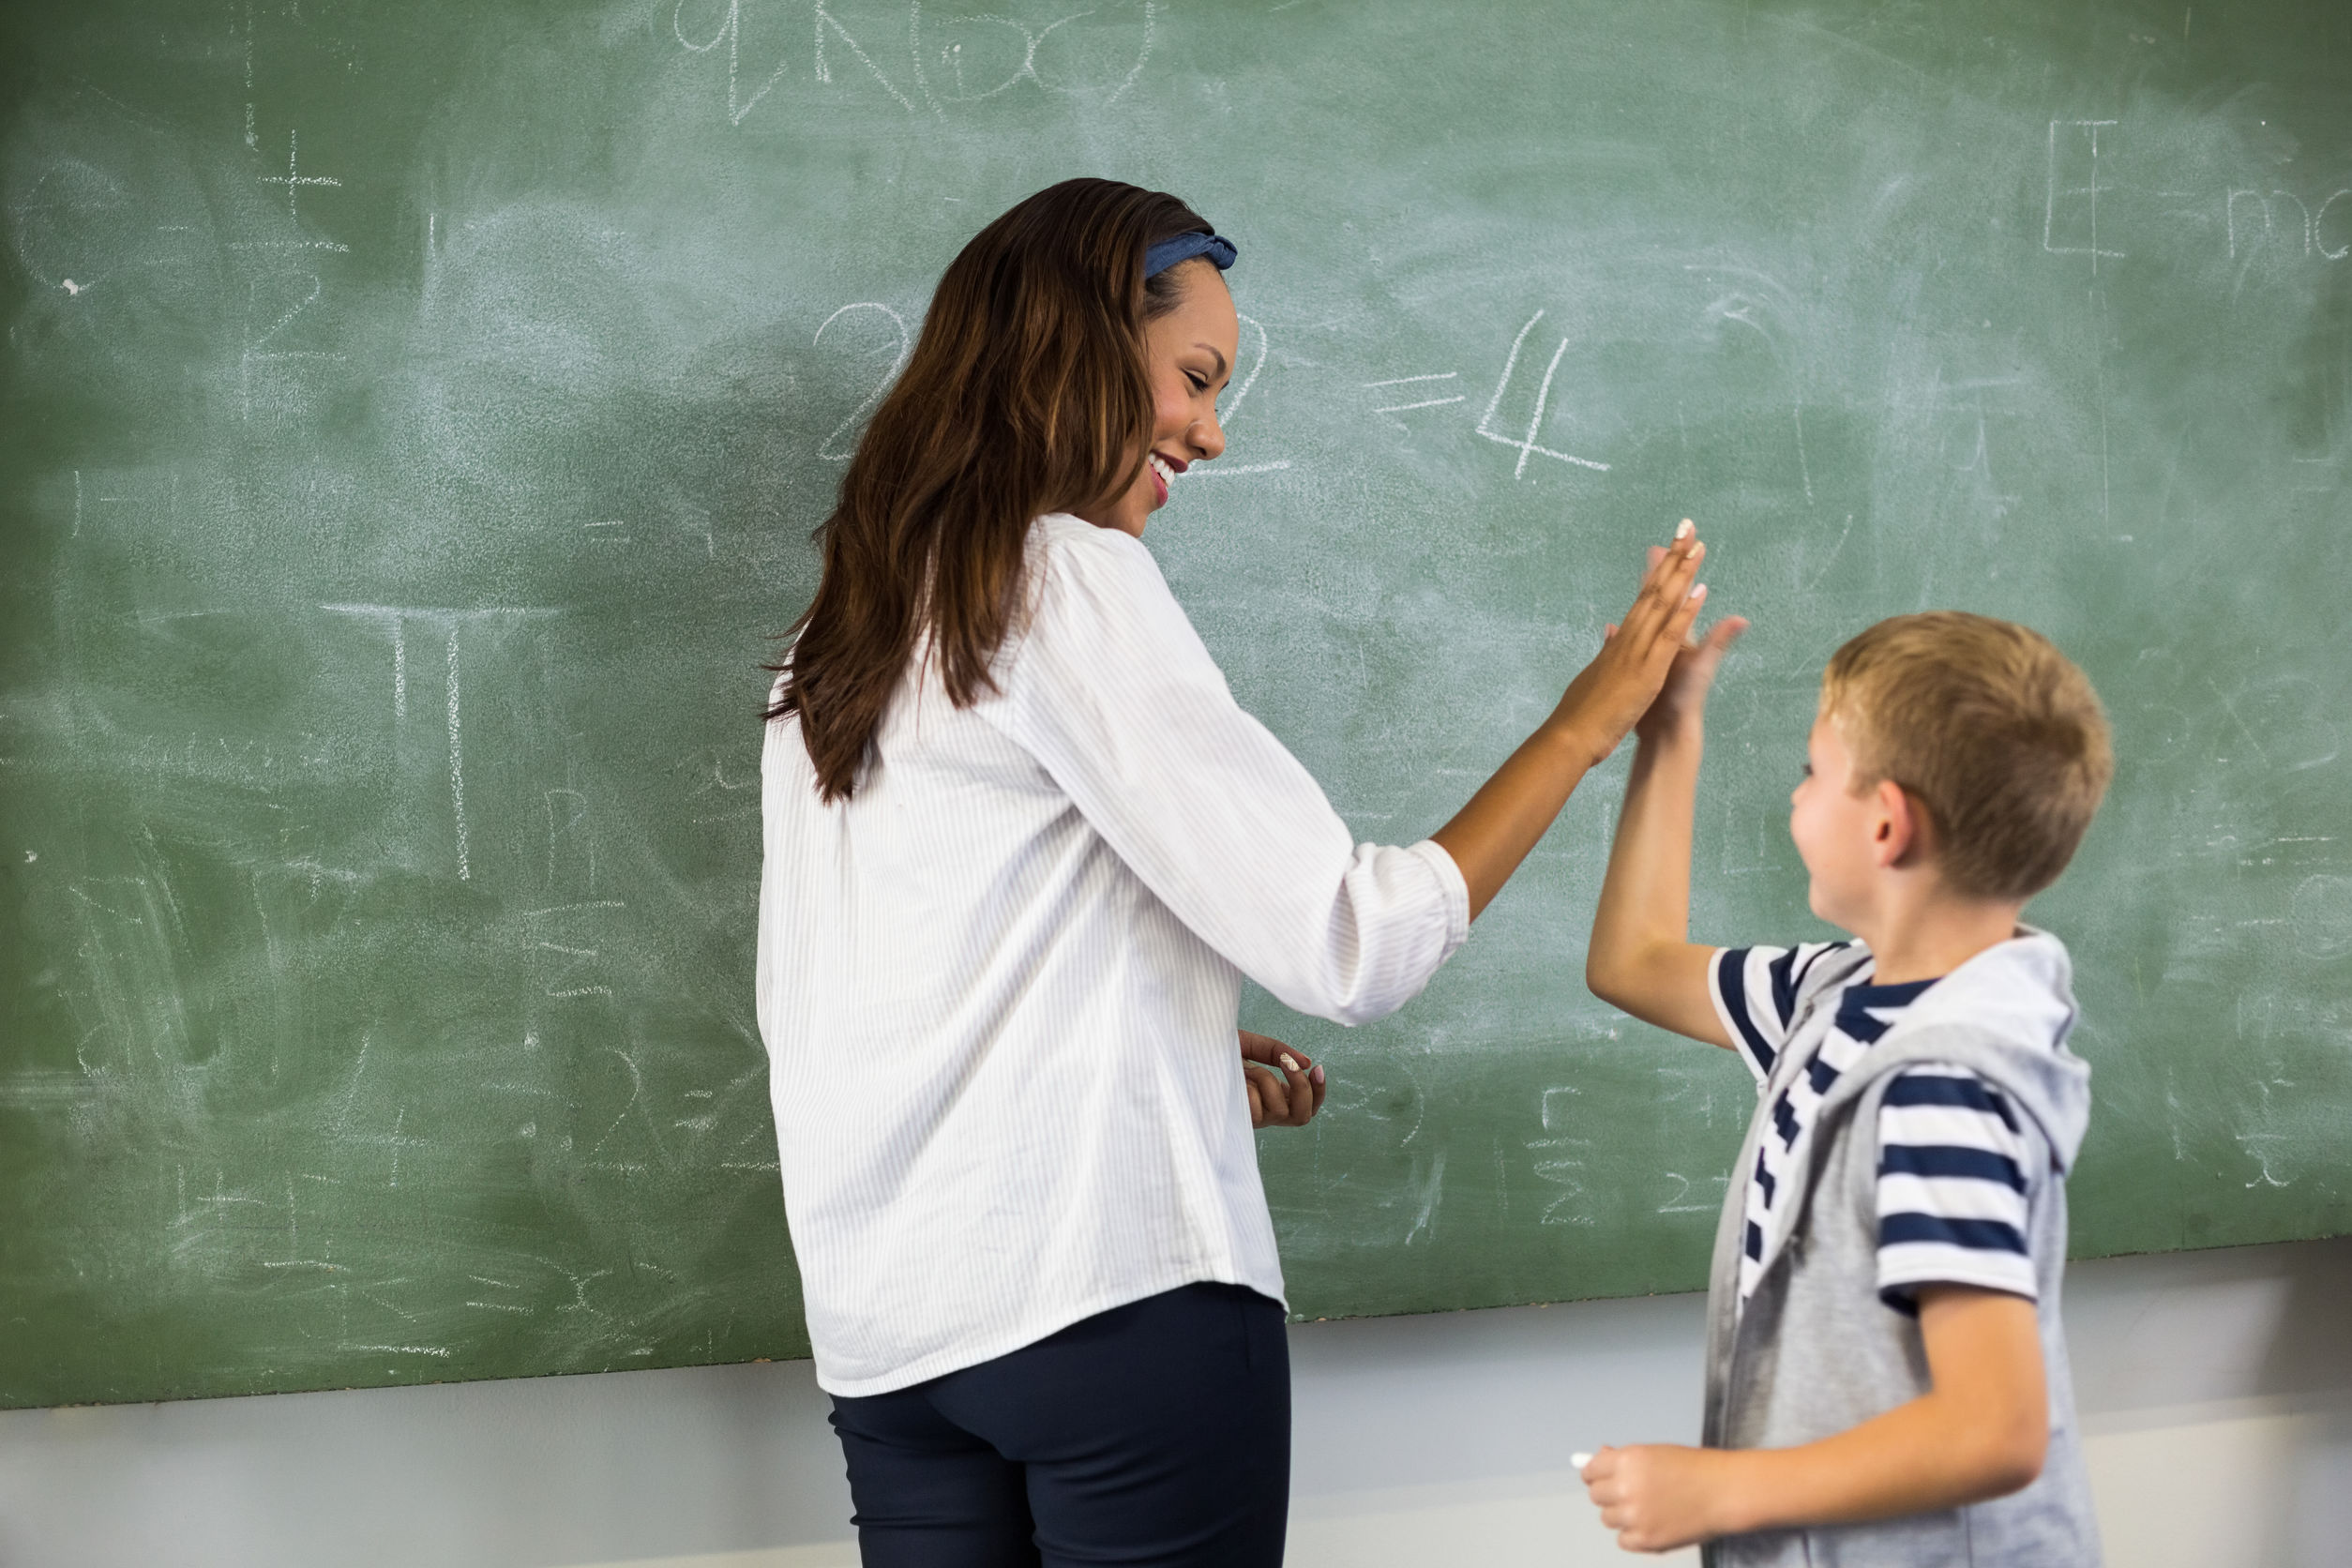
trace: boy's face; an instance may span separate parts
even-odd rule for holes
[[[1879,868],[1882,865],[1887,814],[1878,790],[1855,791],[1853,759],[1834,722],[1827,716],[1817,717],[1809,736],[1807,773],[1792,793],[1790,832],[1810,877],[1809,904],[1816,916],[1851,931],[1867,924]]]

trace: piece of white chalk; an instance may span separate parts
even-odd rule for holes
[[[1579,1471],[1589,1466],[1595,1455],[1590,1453],[1576,1453],[1571,1455],[1572,1466]]]

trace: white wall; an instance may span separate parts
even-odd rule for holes
[[[647,1568],[850,1568],[841,1465],[806,1363],[171,1404],[0,1413],[0,1564],[54,1568],[566,1568],[627,1561]],[[1700,1301],[1675,1297],[1295,1327],[1296,1424],[1292,1564],[1299,1568],[1602,1563],[1619,1560],[1568,1476],[1567,1453],[1603,1441],[1692,1438],[1696,1430]],[[2335,1568],[2352,1562],[2352,1240],[2102,1261],[2071,1272],[2067,1310],[2094,1480],[2113,1568]]]

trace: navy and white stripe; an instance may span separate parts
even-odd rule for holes
[[[1758,947],[1721,950],[1710,972],[1718,1008],[1739,1042],[1741,1054],[1760,1081],[1777,1061],[1778,1046],[1802,1001],[1809,1000],[1812,980],[1823,972],[1819,960],[1852,947],[1850,942],[1816,942],[1787,949]]]
[[[1998,1090],[1967,1068],[1930,1063],[1907,1069],[1888,1086],[1878,1115],[1878,1288],[1883,1300],[1902,1310],[1915,1310],[1915,1288],[1927,1284],[1964,1284],[2036,1298],[2036,1274],[2028,1248],[2027,1144],[2014,1109]]]
[[[2025,1146],[2012,1108],[1977,1076],[1955,1066],[1926,1064],[1906,1070],[1889,1084],[1878,1123],[1878,1289],[1892,1307],[1912,1311],[1912,1293],[1922,1283],[1963,1283],[2034,1296],[2034,1273],[2026,1247]],[[1933,984],[1932,980],[1886,987],[1870,983],[1874,966],[1829,960],[1853,952],[1854,943],[1811,943],[1790,948],[1722,949],[1710,966],[1711,987],[1719,1012],[1761,1089],[1787,1051],[1803,1064],[1775,1094],[1745,1191],[1739,1298],[1746,1302],[1788,1214],[1778,1202],[1788,1172],[1805,1156],[1819,1106],[1834,1085]],[[1801,1013],[1806,1026],[1790,1032]]]

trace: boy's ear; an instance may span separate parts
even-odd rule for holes
[[[1915,857],[1914,852],[1925,850],[1922,819],[1906,791],[1892,779],[1881,779],[1873,790],[1873,847],[1875,863],[1882,868],[1893,868]]]

